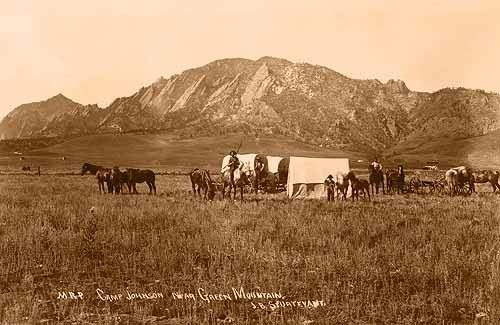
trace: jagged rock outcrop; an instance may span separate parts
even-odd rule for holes
[[[150,85],[139,89],[134,95],[119,98],[104,109],[93,106],[82,106],[60,95],[43,102],[22,105],[9,114],[0,124],[0,135],[11,138],[44,135],[63,135],[87,134],[95,132],[126,132],[136,130],[186,130],[188,134],[213,135],[236,131],[273,134],[278,133],[320,146],[361,151],[383,151],[406,142],[422,143],[431,139],[478,136],[500,129],[500,95],[482,91],[465,89],[444,89],[433,93],[413,92],[400,80],[388,80],[385,84],[377,80],[360,80],[352,79],[325,67],[303,63],[294,63],[280,58],[264,57],[255,61],[246,59],[230,59],[218,60],[198,68],[190,69],[166,79],[162,77]]]

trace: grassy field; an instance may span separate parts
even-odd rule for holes
[[[227,201],[205,202],[191,198],[187,177],[158,176],[158,196],[138,195],[98,195],[94,178],[90,176],[20,176],[0,176],[0,320],[6,323],[33,322],[49,323],[65,321],[69,323],[234,324],[416,324],[500,322],[500,196],[485,192],[466,197],[418,195],[381,195],[371,202],[287,201],[282,193],[265,197],[249,196],[244,203]],[[245,292],[266,292],[265,296],[240,296],[242,287]],[[138,186],[139,191],[146,192],[146,185]]]
[[[22,166],[41,166],[42,170],[54,170],[70,172],[78,172],[84,162],[88,162],[105,166],[135,167],[150,168],[156,171],[188,171],[195,167],[217,170],[221,167],[222,158],[232,150],[236,150],[241,143],[240,153],[263,153],[269,155],[283,156],[330,157],[350,158],[354,167],[359,159],[365,160],[361,166],[365,167],[367,158],[363,154],[323,148],[300,142],[281,136],[263,136],[259,138],[237,134],[226,136],[211,137],[181,138],[167,134],[144,135],[138,134],[102,134],[75,138],[68,141],[44,148],[23,153],[24,160],[11,152],[7,153],[0,152],[0,172],[7,172],[20,171]],[[63,162],[62,157],[67,157]]]
[[[222,159],[230,150],[237,149],[242,142],[240,153],[262,153],[267,155],[336,158],[349,158],[351,167],[366,169],[367,163],[373,159],[373,154],[361,153],[329,148],[322,148],[277,135],[256,137],[254,135],[234,134],[223,136],[184,138],[170,134],[132,134],[103,134],[78,137],[60,143],[35,150],[25,151],[20,148],[15,149],[22,152],[25,160],[20,160],[20,156],[13,153],[13,146],[9,147],[11,151],[0,151],[0,173],[20,172],[22,166],[30,166],[35,169],[41,165],[42,172],[47,170],[63,172],[78,172],[84,162],[88,162],[110,167],[114,166],[150,168],[156,171],[168,171],[185,172],[195,167],[217,170],[220,166]],[[500,137],[498,131],[487,135],[466,139],[439,139],[439,141],[427,141],[423,138],[421,143],[400,145],[383,153],[382,165],[395,167],[399,163],[403,163],[406,168],[422,168],[429,161],[439,160],[441,169],[465,164],[477,168],[491,168],[496,170],[500,169]]]

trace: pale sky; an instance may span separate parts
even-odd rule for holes
[[[57,0],[26,1],[18,0],[0,0],[0,42],[1,46],[0,73],[0,118],[20,104],[43,100],[60,93],[82,104],[96,103],[105,108],[115,97],[128,96],[162,76],[166,77],[222,58],[235,57],[257,59],[263,56],[275,56],[297,62],[306,62],[325,66],[353,78],[386,80],[391,78],[404,80],[411,90],[434,91],[447,86],[474,88],[500,92],[500,1],[466,0],[414,1],[390,0],[338,1],[330,0],[306,1],[284,0],[220,1],[116,0],[93,0],[79,1]]]

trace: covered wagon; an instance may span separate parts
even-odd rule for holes
[[[237,158],[239,159],[240,163],[240,167],[239,167],[242,172],[245,172],[251,181],[253,187],[255,186],[256,182],[255,182],[257,162],[260,160],[263,163],[264,167],[261,173],[266,176],[269,172],[268,160],[266,156],[261,154],[250,153],[248,154],[237,154]],[[230,156],[228,155],[223,158],[221,168],[221,172],[223,172],[230,167],[227,165],[229,164]],[[250,191],[254,189],[249,189]]]

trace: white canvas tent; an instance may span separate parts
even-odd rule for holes
[[[287,187],[287,194],[289,198],[312,198],[319,199],[327,197],[326,189],[324,181],[328,175],[332,175],[334,179],[340,181],[342,177],[350,171],[349,164],[349,160],[345,158],[339,159],[335,158],[316,158],[294,157],[290,157]]]
[[[284,157],[274,156],[267,156],[269,172],[276,173],[278,172],[278,167],[280,162],[283,158]]]

